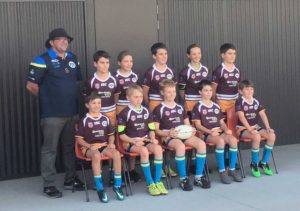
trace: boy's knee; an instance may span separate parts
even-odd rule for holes
[[[225,142],[223,138],[220,138],[216,144],[216,147],[219,148],[224,148],[225,146]]]
[[[140,156],[145,158],[148,157],[149,157],[149,152],[147,148],[146,147],[142,147],[140,151]]]
[[[98,152],[94,152],[96,153],[93,153],[91,157],[93,162],[100,162],[101,160],[101,154]]]

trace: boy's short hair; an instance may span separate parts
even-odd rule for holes
[[[142,87],[136,84],[131,84],[133,85],[130,85],[126,91],[126,95],[129,96],[131,96],[135,90],[141,92],[143,95],[143,91]]]
[[[158,50],[159,49],[163,49],[168,50],[166,45],[163,43],[159,42],[154,44],[151,46],[151,51],[152,55],[156,55]]]
[[[229,49],[236,50],[236,47],[231,43],[223,43],[225,44],[221,45],[220,50],[220,54],[222,54],[226,53]]]
[[[208,80],[202,80],[199,84],[199,90],[201,91],[204,87],[205,86],[211,86],[212,88],[212,82]]]
[[[245,88],[250,87],[254,88],[254,83],[250,80],[244,80],[240,82],[239,85],[239,89],[242,90]]]
[[[93,56],[93,58],[94,62],[98,62],[99,59],[103,57],[107,59],[110,59],[111,58],[108,52],[107,52],[103,50],[99,50],[95,52]]]
[[[122,51],[118,54],[117,61],[120,62],[125,58],[123,57],[130,55],[128,56],[132,56],[132,55],[129,51],[125,50],[126,51]]]
[[[85,97],[85,104],[87,104],[92,101],[96,99],[100,99],[101,101],[101,96],[99,95],[97,91],[92,91],[90,94]]]
[[[187,47],[186,53],[189,55],[190,55],[192,47],[193,48],[200,48],[201,50],[200,46],[201,45],[199,45],[195,43],[190,45]]]
[[[159,83],[159,87],[160,91],[164,91],[165,88],[170,87],[176,87],[176,83],[172,80],[168,79],[165,79],[163,80]]]

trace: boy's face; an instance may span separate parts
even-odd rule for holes
[[[126,71],[131,71],[131,70],[133,66],[133,60],[132,56],[128,55],[124,57],[121,62],[118,62],[118,64],[120,67],[122,69]]]
[[[167,63],[168,57],[168,53],[166,49],[158,49],[156,55],[153,55],[153,59],[159,64],[161,65],[165,65]]]
[[[132,95],[128,95],[127,98],[130,102],[132,106],[136,107],[140,107],[142,103],[143,99],[143,93],[138,90],[134,90],[131,94]]]
[[[210,100],[212,97],[213,92],[212,90],[212,86],[208,85],[206,85],[202,88],[203,89],[199,91],[201,95],[204,100]]]
[[[102,57],[96,62],[94,62],[94,65],[97,70],[97,72],[103,73],[107,73],[109,71],[110,61],[109,59]]]
[[[100,113],[101,105],[101,99],[99,98],[92,100],[85,104],[86,108],[90,111],[88,112],[94,114]]]
[[[221,54],[221,56],[224,62],[226,63],[233,64],[235,62],[236,58],[236,50],[232,49],[228,49],[226,52]]]
[[[197,47],[190,49],[190,53],[191,54],[187,55],[191,62],[194,63],[200,63],[202,55],[201,53],[201,49]]]
[[[169,102],[173,102],[175,100],[176,96],[176,87],[165,87],[163,91],[161,91],[161,95],[162,95],[165,101]]]
[[[249,99],[253,97],[254,93],[254,88],[252,87],[246,87],[241,90],[239,90],[240,93],[244,98]]]

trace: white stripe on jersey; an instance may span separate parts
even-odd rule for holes
[[[234,95],[217,94],[216,93],[217,99],[226,100],[234,100],[238,98],[239,94],[238,93]]]
[[[200,101],[201,99],[201,95],[189,95],[185,94],[185,100]]]
[[[101,107],[101,112],[105,113],[113,111],[116,109],[116,105],[114,103],[114,105],[106,107]]]
[[[149,94],[149,100],[160,100],[161,102],[162,98],[160,95],[154,94]]]
[[[127,100],[121,100],[119,99],[117,103],[117,105],[119,105],[126,106],[130,104],[131,103]]]

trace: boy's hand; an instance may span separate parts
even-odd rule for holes
[[[158,144],[158,140],[154,139],[152,139],[149,141],[153,144]]]
[[[254,135],[258,134],[259,132],[255,129],[253,130],[251,130],[250,133]]]
[[[144,144],[144,142],[139,140],[135,141],[135,144],[133,145],[140,147],[138,146],[143,146]]]
[[[270,128],[268,128],[266,129],[267,133],[274,133],[274,129]]]
[[[211,136],[219,136],[219,132],[215,131],[212,131]]]
[[[108,148],[113,149],[117,148],[116,147],[115,144],[111,143],[112,144],[108,144]]]
[[[192,136],[195,136],[197,131],[196,130],[193,126],[193,129]]]
[[[232,131],[230,129],[226,129],[228,130],[225,130],[225,133],[228,135],[232,135]]]
[[[176,138],[178,134],[178,132],[174,129],[176,128],[172,128],[169,132],[169,136],[172,138]]]

